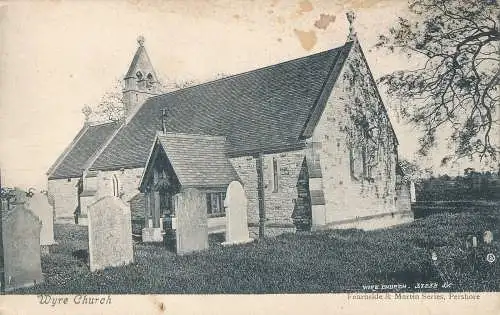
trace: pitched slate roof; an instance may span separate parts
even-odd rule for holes
[[[233,181],[238,180],[238,176],[231,163],[226,155],[226,141],[224,137],[216,136],[184,134],[172,133],[158,133],[155,144],[159,144],[165,153],[182,187],[226,187]],[[148,170],[146,169],[144,175]]]
[[[343,63],[352,45],[351,41],[341,47],[301,58],[176,91],[148,99],[128,122],[118,132],[92,164],[89,169],[106,170],[124,168],[145,167],[149,149],[157,131],[161,129],[161,109],[167,109],[167,132],[224,136],[228,145],[228,153],[232,155],[245,155],[249,152],[288,148],[302,145],[304,141],[302,135],[305,127],[311,119],[315,107],[325,105],[327,100],[322,96],[324,88],[331,89],[340,72]]]
[[[85,163],[93,154],[97,152],[110,137],[113,133],[119,127],[119,123],[115,122],[107,122],[109,123],[89,124],[84,126],[72,142],[49,170],[47,173],[49,179],[56,179],[77,177],[81,176],[85,167]]]

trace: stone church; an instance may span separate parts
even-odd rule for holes
[[[401,173],[398,164],[398,141],[356,35],[352,30],[343,46],[300,58],[163,94],[159,92],[158,79],[145,48],[143,38],[138,39],[138,47],[124,79],[123,98],[127,117],[118,122],[86,123],[68,147],[48,171],[48,191],[53,198],[57,220],[85,223],[88,205],[103,196],[112,195],[130,203],[134,218],[141,221],[144,228],[167,229],[176,211],[172,198],[186,188],[196,188],[206,194],[209,233],[224,232],[224,202],[226,189],[231,181],[239,181],[243,185],[248,201],[248,223],[253,236],[275,235],[287,231],[333,228],[378,228],[412,220],[408,188],[400,183]]]

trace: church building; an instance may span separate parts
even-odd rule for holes
[[[123,121],[94,124],[86,123],[70,145],[48,171],[48,189],[53,198],[57,219],[61,221],[77,217],[80,224],[85,224],[87,205],[104,196],[112,195],[130,203],[133,214],[146,228],[157,229],[161,233],[171,227],[176,215],[174,197],[188,188],[195,188],[205,193],[209,233],[225,232],[225,191],[232,181],[238,181],[243,185],[248,201],[248,224],[253,237],[275,235],[289,231],[347,227],[368,228],[384,227],[412,220],[407,186],[401,185],[398,163],[398,141],[357,37],[352,29],[344,45],[326,51],[167,93],[160,93],[156,74],[146,51],[143,37],[138,40],[138,49],[126,74],[123,95],[126,117]]]

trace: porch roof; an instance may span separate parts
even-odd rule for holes
[[[206,188],[225,187],[229,185],[232,181],[238,180],[238,176],[231,163],[226,155],[227,146],[225,137],[203,135],[172,133],[162,133],[158,132],[155,144],[160,146],[167,156],[182,187],[202,187]],[[145,171],[145,175],[151,168],[151,164],[156,162],[149,157]],[[140,185],[144,179],[144,175]]]

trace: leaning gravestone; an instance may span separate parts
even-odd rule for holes
[[[191,252],[203,250],[208,248],[208,226],[207,211],[206,194],[199,191],[193,188],[189,188],[184,190],[180,193],[174,196],[176,208],[176,236],[177,254],[186,254]]]
[[[32,197],[27,199],[27,207],[41,220],[42,226],[40,234],[40,244],[42,247],[42,252],[44,251],[48,252],[48,246],[55,244],[54,236],[53,217],[53,208],[49,203],[47,197],[43,194],[39,193],[35,193]]]
[[[125,265],[133,262],[133,252],[130,207],[117,197],[111,196],[106,196],[89,205],[88,210],[89,250],[89,256],[90,270],[93,271],[115,266]]]
[[[225,201],[224,201],[226,208],[226,240],[222,245],[227,245],[247,243],[253,241],[253,239],[249,237],[249,233],[247,219],[247,200],[244,189],[240,183],[236,181],[232,181],[228,187]]]
[[[19,203],[10,209],[2,213],[2,233],[4,262],[5,284],[5,290],[8,291],[23,287],[27,287],[43,281],[41,265],[40,242],[41,221],[32,212],[26,209],[24,203]]]

